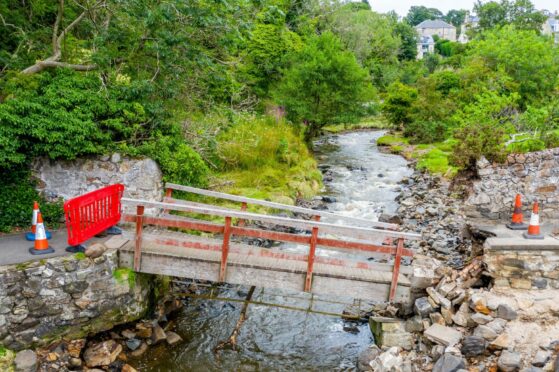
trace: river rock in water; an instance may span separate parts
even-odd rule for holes
[[[107,366],[114,362],[122,350],[122,346],[113,340],[110,340],[95,344],[87,348],[84,354],[84,358],[85,362],[88,367]]]

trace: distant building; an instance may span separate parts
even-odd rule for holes
[[[452,41],[456,41],[456,27],[441,20],[427,20],[422,22],[415,27],[419,37],[419,41],[417,45],[418,53],[417,58],[422,59],[425,54],[434,52],[434,46],[435,44],[433,36],[437,35],[439,39],[444,39]]]
[[[424,55],[427,54],[434,53],[435,49],[435,42],[432,36],[419,36],[419,41],[417,45],[417,59],[423,59]]]
[[[439,38],[454,41],[456,41],[456,27],[445,22],[441,20],[426,20],[417,25],[416,29],[420,37],[421,36],[430,36],[437,35]]]
[[[542,28],[542,34],[552,36],[554,37],[556,43],[559,43],[559,19],[554,17],[549,17],[543,25]]]
[[[460,34],[457,41],[464,44],[469,42],[469,38],[468,33],[471,30],[477,28],[477,27],[479,23],[479,17],[471,15],[468,12],[462,25],[461,24],[461,29]]]

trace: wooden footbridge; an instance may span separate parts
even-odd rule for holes
[[[172,184],[166,184],[166,197],[160,202],[121,198],[123,212],[121,221],[126,227],[124,233],[128,241],[120,247],[120,264],[141,272],[217,282],[309,292],[322,295],[348,297],[367,300],[404,302],[410,299],[410,284],[411,266],[404,264],[402,258],[413,256],[413,251],[404,246],[405,240],[420,239],[418,234],[400,232],[397,225],[344,216],[331,213]],[[173,198],[173,190],[239,203],[239,210]],[[311,219],[285,217],[247,212],[247,205],[256,205],[274,210],[306,215]],[[256,238],[284,243],[270,249],[248,244]],[[266,225],[294,228],[304,233],[280,232],[256,226]],[[371,262],[371,256],[380,261]],[[330,218],[335,222],[323,222]]]

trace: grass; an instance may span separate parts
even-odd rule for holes
[[[297,198],[310,199],[319,192],[322,186],[322,176],[312,155],[308,149],[299,130],[292,125],[263,117],[243,117],[225,132],[220,133],[216,139],[216,152],[220,165],[210,179],[210,189],[222,192],[291,205],[295,204]],[[175,196],[197,202],[216,204],[236,210],[240,210],[240,203],[231,202],[188,194]],[[185,214],[189,216],[222,223],[224,218],[208,216]],[[249,205],[248,212],[271,213],[271,209]]]
[[[78,252],[74,254],[74,257],[78,260],[83,260],[87,258],[85,254],[86,253],[80,252]]]
[[[361,130],[370,129],[388,129],[392,126],[381,116],[373,116],[363,120],[358,123],[340,124],[333,124],[323,127],[323,130],[330,133],[339,133],[349,131]]]
[[[417,169],[424,170],[432,174],[440,175],[449,179],[453,178],[460,169],[450,164],[449,159],[453,149],[454,144],[453,140],[449,140],[442,142],[430,144],[410,144],[408,139],[402,136],[401,133],[395,132],[381,137],[377,140],[377,144],[388,148],[391,153],[400,154],[408,159],[417,161],[416,165]]]

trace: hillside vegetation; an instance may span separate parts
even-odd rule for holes
[[[276,0],[190,1],[35,0],[30,2],[0,1],[0,232],[27,225],[33,198],[41,201],[49,225],[61,219],[60,204],[46,204],[34,190],[28,166],[34,158],[72,159],[116,152],[132,156],[149,156],[158,162],[167,181],[228,191],[293,203],[296,198],[313,196],[320,188],[321,178],[307,145],[322,131],[383,126],[401,130],[411,143],[439,143],[456,137],[433,161],[441,163],[441,156],[454,169],[469,167],[482,154],[493,160],[501,159],[504,152],[532,150],[559,144],[558,128],[557,77],[559,70],[558,51],[552,40],[539,34],[538,17],[532,6],[521,6],[503,20],[480,8],[480,29],[472,30],[472,42],[466,45],[438,40],[437,53],[416,61],[417,35],[413,26],[426,19],[440,16],[459,27],[466,13],[459,9],[443,14],[430,8],[413,7],[402,22],[395,14],[374,13],[365,2]]]

